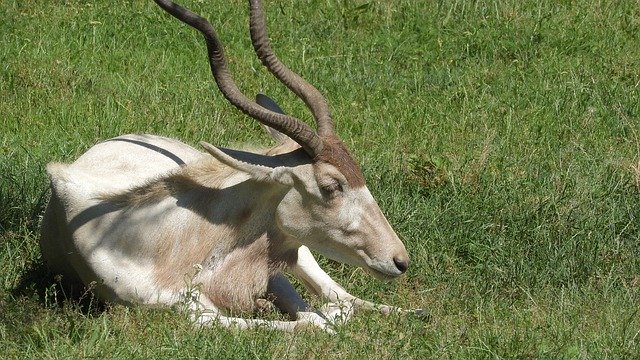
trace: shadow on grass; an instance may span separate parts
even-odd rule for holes
[[[57,275],[51,273],[43,262],[39,261],[34,264],[23,272],[19,282],[12,290],[11,293],[16,299],[29,299],[39,304],[41,308],[58,309],[62,309],[68,306],[80,312],[84,315],[99,315],[107,309],[107,305],[102,301],[96,298],[91,291],[91,290],[80,284],[71,284],[64,281],[61,276]]]
[[[19,352],[22,348],[43,349],[47,347],[49,342],[60,337],[67,338],[74,341],[78,331],[77,326],[84,319],[98,317],[108,309],[105,303],[98,301],[90,291],[82,289],[72,292],[63,291],[60,279],[50,273],[45,265],[40,261],[34,263],[23,271],[16,286],[4,293],[0,293],[0,323],[4,329],[5,338],[0,339],[0,348],[7,346],[8,358],[12,358],[9,354]]]

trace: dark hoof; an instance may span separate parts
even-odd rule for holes
[[[415,316],[423,320],[427,320],[429,316],[426,310],[424,309],[415,309],[413,310],[412,311],[414,316]]]

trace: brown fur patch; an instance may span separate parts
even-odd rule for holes
[[[244,247],[235,248],[217,264],[214,275],[209,277],[204,286],[204,292],[217,307],[233,312],[252,311],[255,304],[255,299],[266,291],[270,270],[267,254],[268,244],[264,237]]]
[[[179,289],[185,286],[190,281],[189,277],[195,273],[194,265],[203,263],[217,243],[216,239],[232,236],[233,230],[224,225],[215,225],[202,221],[196,220],[186,226],[185,231],[176,233],[174,229],[169,229],[158,237],[158,242],[162,244],[154,258],[155,267],[154,272],[155,280],[162,288],[175,289]],[[217,236],[210,236],[214,234]]]
[[[146,183],[120,193],[107,193],[100,196],[99,199],[119,206],[128,207],[139,207],[157,202],[169,196],[194,189],[205,187],[218,188],[221,183],[237,172],[211,158],[182,167],[175,171],[152,180]]]
[[[265,295],[269,278],[288,265],[292,265],[296,261],[297,249],[284,245],[280,238],[270,239],[260,228],[261,219],[255,216],[256,212],[240,209],[222,224],[214,224],[204,219],[194,217],[185,225],[184,229],[169,229],[158,238],[162,245],[158,250],[154,260],[155,265],[154,274],[155,280],[161,288],[177,290],[182,288],[189,283],[201,284],[203,294],[220,309],[232,313],[237,313],[255,311],[256,300]],[[192,276],[195,264],[201,264],[204,268],[198,275]],[[238,224],[241,218],[242,224]]]
[[[354,188],[362,187],[365,186],[365,181],[360,167],[343,143],[338,137],[334,136],[323,138],[323,149],[314,160],[320,162],[325,162],[334,166],[344,175],[348,183]]]
[[[274,252],[274,243],[265,234],[245,246],[237,246],[216,263],[214,272],[203,284],[204,294],[219,308],[234,313],[255,311],[256,299],[265,296],[269,278],[297,260],[297,249],[283,252]]]

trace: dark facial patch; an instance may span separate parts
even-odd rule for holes
[[[323,148],[319,155],[313,160],[317,162],[325,162],[334,166],[344,175],[347,181],[352,188],[356,188],[365,186],[365,183],[360,166],[354,159],[340,139],[335,136],[331,136],[323,138]]]

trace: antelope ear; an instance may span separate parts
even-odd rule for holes
[[[268,110],[277,113],[281,114],[285,114],[285,113],[274,100],[265,95],[259,92],[256,96],[256,103]],[[263,125],[268,134],[279,143],[283,144],[288,141],[292,141],[288,136],[268,126]]]
[[[221,149],[203,141],[199,143],[209,154],[222,163],[238,171],[243,172],[251,176],[251,178],[257,181],[272,183],[278,183],[289,186],[293,186],[293,174],[291,168],[284,166],[278,166],[273,162],[277,160],[273,157],[241,151],[228,149]]]

